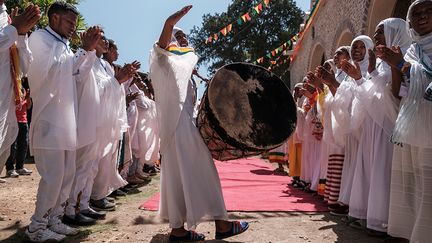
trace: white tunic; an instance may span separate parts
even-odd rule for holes
[[[141,91],[136,103],[138,111],[138,120],[136,130],[136,135],[138,139],[139,153],[137,158],[139,158],[145,162],[150,164],[155,162],[158,159],[160,143],[159,138],[159,131],[157,119],[156,105],[154,101],[145,96],[143,92]]]
[[[66,150],[75,151],[77,147],[77,107],[76,82],[74,76],[77,72],[81,62],[85,60],[84,55],[80,58],[74,59],[74,53],[69,49],[68,41],[62,38],[49,27],[45,29],[41,29],[34,32],[29,39],[29,44],[35,58],[38,57],[39,62],[33,62],[29,69],[28,73],[29,83],[32,95],[33,102],[32,121],[29,132],[30,146],[30,150],[37,149]]]

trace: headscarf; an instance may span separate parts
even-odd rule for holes
[[[358,62],[362,73],[363,78],[368,76],[368,74],[369,56],[368,50],[374,48],[374,44],[371,38],[365,35],[359,35],[361,36],[357,36],[351,43],[351,51],[353,47],[353,44],[357,41],[361,41],[364,43],[366,50],[365,55],[362,61]],[[350,51],[351,60],[352,58],[351,52]]]
[[[176,34],[180,31],[184,33],[184,31],[180,28],[174,25],[171,38],[171,42],[167,48],[165,49],[168,51],[177,55],[182,55],[186,54],[190,52],[194,52],[194,50],[193,48],[189,46],[185,47],[181,47],[177,41],[177,40],[175,37]]]
[[[411,4],[408,10],[406,24],[409,34],[414,42],[419,44],[421,48],[426,55],[432,60],[432,32],[425,35],[421,36],[412,28],[411,27],[411,17],[413,8],[417,5],[424,2],[432,2],[432,0],[417,0]]]
[[[326,64],[330,65],[331,69],[335,75],[337,71],[337,69],[333,59],[329,59],[325,61],[323,65],[324,66]],[[328,69],[327,71],[329,71]]]
[[[347,74],[343,72],[343,70],[342,69],[338,69],[336,65],[336,69],[335,76],[336,80],[340,83],[347,77]],[[340,47],[336,49],[335,53],[341,51],[347,51],[349,58],[351,54],[350,53],[351,47],[349,46],[340,46]]]
[[[378,26],[383,25],[384,30],[384,34],[386,42],[386,45],[389,49],[393,46],[398,46],[402,49],[402,53],[406,53],[407,49],[408,49],[412,42],[412,40],[406,28],[406,21],[402,19],[398,18],[388,18],[386,19],[381,21],[378,25]]]

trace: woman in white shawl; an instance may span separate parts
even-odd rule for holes
[[[368,70],[369,66],[369,56],[368,51],[374,47],[372,40],[367,36],[362,35],[357,37],[352,41],[351,48],[351,57],[354,63],[353,64],[345,60],[342,64],[342,68],[348,75],[351,80],[351,91],[353,96],[351,107],[351,114],[349,122],[349,127],[351,134],[358,139],[358,148],[353,147],[351,151],[346,151],[352,155],[351,159],[355,166],[352,181],[351,194],[349,200],[349,216],[359,219],[366,219],[368,194],[370,182],[370,173],[372,161],[373,122],[373,121],[364,108],[361,100],[357,97],[358,93],[357,88],[369,78]],[[353,153],[357,150],[357,154]]]
[[[430,242],[432,234],[432,130],[430,123],[432,119],[432,103],[424,97],[426,88],[432,81],[432,4],[432,0],[417,0],[409,7],[407,18],[408,31],[414,42],[408,50],[404,58],[410,66],[409,71],[410,80],[407,95],[403,97],[392,138],[395,143],[400,144],[394,147],[390,196],[390,205],[388,233],[393,236],[406,238],[413,242]],[[398,67],[405,66],[403,60]]]
[[[367,223],[368,233],[372,235],[385,236],[387,231],[389,199],[390,195],[390,187],[391,167],[393,152],[393,145],[390,140],[396,119],[398,110],[399,102],[392,94],[392,79],[402,79],[401,72],[393,73],[389,65],[380,59],[376,60],[377,67],[375,69],[374,56],[374,51],[368,51],[371,58],[370,73],[371,79],[364,82],[357,90],[357,96],[360,97],[364,107],[374,123],[373,125],[372,162],[370,173],[370,182],[369,195],[367,207]],[[396,18],[390,18],[382,21],[378,24],[374,36],[376,48],[398,46],[404,54],[411,43],[411,39],[406,30],[406,24],[404,20]]]
[[[241,221],[227,222],[227,213],[224,202],[220,182],[216,168],[209,151],[202,139],[197,128],[194,123],[193,114],[194,103],[193,98],[193,91],[190,79],[198,58],[188,43],[184,32],[174,26],[193,6],[187,6],[170,16],[166,21],[158,42],[154,46],[150,56],[150,77],[154,85],[157,113],[160,131],[160,149],[162,158],[161,179],[161,196],[159,213],[162,218],[167,219],[171,228],[170,241],[197,241],[204,240],[205,236],[184,228],[184,223],[187,222],[187,229],[194,229],[202,220],[215,220],[216,228],[216,239],[223,239],[244,232],[248,227],[248,223]]]

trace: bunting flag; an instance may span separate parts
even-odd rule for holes
[[[277,54],[282,53],[282,55],[288,55],[288,54],[287,50],[292,48],[292,46],[294,42],[294,40],[297,40],[299,34],[297,34],[294,36],[289,40],[282,44],[278,47],[273,50],[268,52],[265,56],[262,57],[257,59],[262,61],[257,63],[263,63],[264,61],[264,57],[266,57],[269,59],[276,56]],[[277,60],[280,58],[279,56]]]
[[[249,11],[239,17],[236,21],[231,23],[224,27],[218,32],[216,34],[212,34],[205,40],[205,44],[208,44],[217,41],[220,37],[224,36],[224,37],[228,35],[228,33],[232,32],[233,28],[233,24],[235,23],[239,26],[244,25],[242,24],[252,20],[251,15],[255,17],[254,12],[257,16],[258,15],[263,12],[263,6],[268,7],[270,2],[270,0],[261,0],[260,3],[255,6]],[[221,35],[218,34],[220,33]]]
[[[250,15],[248,14],[250,13],[247,13],[241,16],[241,17],[244,22],[250,21],[251,19]]]
[[[243,22],[241,16],[237,21],[238,25],[241,25]]]
[[[220,32],[224,35],[222,36],[226,36],[228,32],[227,29],[227,27],[223,28]]]
[[[229,24],[227,27],[227,32],[231,32],[232,30],[232,24]]]
[[[258,14],[263,10],[262,5],[262,3],[259,4],[255,7],[254,8],[255,12]]]

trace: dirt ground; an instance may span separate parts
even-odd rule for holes
[[[369,237],[365,231],[354,229],[348,226],[339,218],[326,213],[271,212],[250,213],[236,212],[229,213],[231,219],[241,219],[250,222],[250,228],[246,233],[221,241],[214,240],[214,223],[210,222],[203,223],[198,226],[197,231],[206,234],[206,242],[258,242],[262,243],[281,242],[291,243],[314,242],[337,242],[344,243],[353,242],[358,243],[405,242],[393,239],[381,239]],[[169,229],[167,224],[158,220],[156,212],[150,212],[138,209],[139,205],[156,192],[159,185],[159,178],[155,177],[149,184],[137,189],[127,196],[118,199],[116,211],[109,213],[106,219],[93,226],[82,227],[79,235],[67,238],[64,242],[168,242]],[[21,176],[17,178],[6,178],[8,183],[0,184],[0,242],[27,242],[24,232],[34,209],[37,187],[40,177],[36,171],[30,176]],[[35,170],[34,164],[30,164],[25,167]]]

